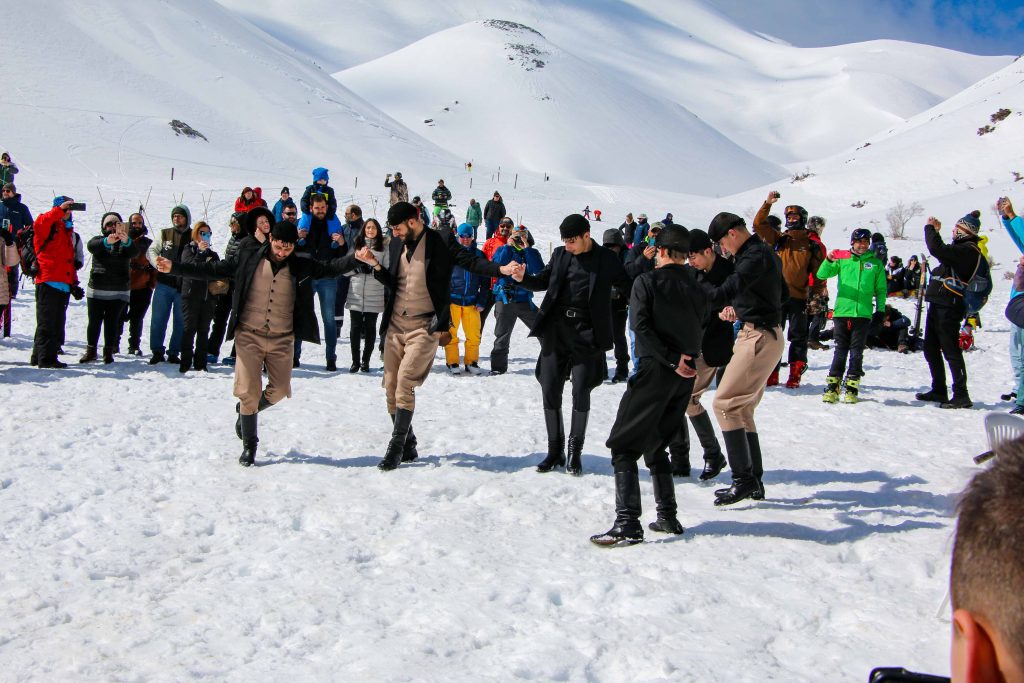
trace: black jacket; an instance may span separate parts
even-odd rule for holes
[[[457,265],[471,272],[491,277],[500,277],[500,267],[484,258],[477,257],[474,251],[463,249],[452,234],[447,240],[437,231],[425,228],[420,239],[424,240],[427,289],[434,309],[434,315],[428,328],[429,333],[446,332],[450,329],[450,285],[453,268]],[[374,271],[374,277],[387,288],[386,306],[380,327],[381,336],[385,334],[392,315],[395,303],[394,291],[397,285],[400,259],[405,258],[403,240],[392,238],[389,244],[389,267]],[[346,270],[354,268],[357,262],[350,265]]]
[[[963,296],[958,296],[944,286],[942,278],[955,277],[965,282],[969,281],[979,264],[979,258],[983,258],[979,247],[977,237],[969,237],[955,240],[949,244],[945,244],[937,230],[928,224],[925,228],[925,239],[928,251],[940,263],[931,271],[932,277],[928,284],[925,298],[929,303],[946,307],[966,307]]]
[[[680,355],[684,353],[695,358],[699,356],[710,309],[708,295],[698,283],[693,269],[683,265],[669,264],[640,276],[634,281],[630,302],[630,324],[636,339],[636,354],[638,358],[652,358],[659,363],[674,368],[678,366]]]
[[[266,258],[270,247],[269,241],[257,247],[254,239],[246,238],[232,258],[204,263],[187,263],[175,262],[172,267],[172,273],[179,276],[212,280],[230,278],[234,280],[232,295],[232,307],[227,330],[227,339],[234,338],[239,313],[244,309],[253,277],[261,261]],[[322,262],[293,253],[287,261],[295,288],[295,298],[293,328],[295,336],[303,341],[320,344],[319,326],[314,310],[312,280],[336,276],[354,267],[354,259],[352,255],[326,262]]]
[[[645,272],[649,272],[654,269],[654,260],[645,257],[644,252],[647,247],[652,246],[642,241],[635,244],[628,252],[624,261],[627,272],[630,276],[634,278]]]
[[[707,282],[702,283],[711,296],[713,307],[733,306],[739,320],[764,328],[773,328],[781,324],[783,303],[789,300],[789,292],[782,273],[782,262],[773,249],[756,235],[752,235],[735,254],[734,271],[721,285],[715,286]]]
[[[631,243],[633,238],[634,233],[637,225],[635,221],[631,223],[623,222],[618,228],[624,239],[627,243]]]
[[[134,240],[126,247],[123,242],[117,242],[109,250],[104,244],[105,235],[96,235],[87,242],[87,249],[92,255],[92,263],[88,285],[90,289],[104,291],[120,291],[127,292],[130,288],[130,260],[140,252],[140,244]]]
[[[182,282],[182,297],[195,301],[203,301],[207,298],[209,288],[207,280],[203,278],[195,278],[183,277]],[[195,243],[189,243],[184,250],[181,257],[181,263],[207,263],[220,260],[219,255],[211,249],[200,252]]]
[[[598,269],[590,276],[590,291],[589,306],[596,344],[602,351],[609,351],[613,346],[611,303],[611,287],[629,287],[630,279],[616,253],[595,243],[593,247]],[[521,286],[532,291],[547,290],[539,309],[530,336],[543,336],[551,317],[559,314],[555,309],[562,288],[565,284],[570,262],[574,256],[559,246],[553,253],[547,266],[539,273],[525,276]]]
[[[311,214],[310,202],[311,198],[314,193],[324,194],[327,198],[328,209],[327,212],[327,218],[332,219],[336,217],[337,209],[337,199],[334,190],[328,185],[318,185],[314,183],[306,187],[306,188],[300,200],[300,209],[303,214]]]
[[[714,367],[722,367],[727,365],[732,356],[734,337],[733,326],[731,322],[721,320],[718,315],[724,306],[720,305],[710,307],[708,322],[704,332],[701,348],[704,359],[707,364]],[[697,271],[697,278],[699,282],[705,282],[713,286],[721,285],[735,270],[733,263],[724,257],[717,255],[709,272]]]
[[[485,220],[498,221],[506,215],[506,209],[503,202],[491,199],[486,204],[484,210],[484,216]]]

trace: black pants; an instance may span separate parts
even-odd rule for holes
[[[788,358],[790,364],[798,361],[806,363],[807,359],[809,326],[806,310],[807,306],[807,301],[803,299],[790,298],[783,309],[788,324],[787,339],[790,343]]]
[[[214,297],[214,310],[211,328],[208,341],[208,353],[220,357],[220,348],[223,342],[226,330],[227,322],[231,312],[232,304],[232,294],[230,290],[226,293]]]
[[[33,356],[41,364],[51,364],[57,361],[58,351],[63,341],[67,307],[70,299],[70,292],[64,292],[45,284],[36,285],[36,328],[35,332]]]
[[[849,366],[848,377],[863,377],[863,354],[870,325],[870,318],[860,318],[833,317],[834,331],[834,354],[829,376],[842,378],[847,369],[847,356],[849,356]]]
[[[191,297],[182,297],[182,308],[184,324],[180,367],[187,368],[191,366],[198,370],[206,369],[207,365],[208,341],[210,326],[213,317],[215,304],[214,297],[196,298]]]
[[[377,321],[379,314],[374,312],[361,312],[350,309],[350,340],[353,363],[368,364],[375,344],[376,338]]]
[[[122,318],[127,303],[122,300],[108,300],[93,298],[86,298],[87,312],[87,345],[95,348],[98,344],[101,325],[103,329],[104,342],[103,347],[104,353],[111,352],[118,346]]]
[[[118,336],[118,342],[123,334],[124,323],[127,321],[129,325],[129,348],[140,348],[141,338],[145,316],[149,309],[154,291],[147,286],[130,292],[128,305],[124,310],[120,324]]]
[[[607,365],[604,351],[596,346],[589,323],[566,319],[556,310],[550,314],[559,318],[551,321],[541,341],[541,351],[534,374],[542,386],[543,409],[560,410],[562,405],[562,395],[567,378],[571,377],[572,387],[572,408],[576,411],[585,412],[590,410],[590,392],[607,378]]]
[[[825,327],[827,318],[825,313],[820,313],[809,317],[808,341],[822,342],[821,334]]]
[[[666,449],[671,440],[676,437],[685,419],[685,413],[694,385],[694,378],[683,378],[670,368],[644,356],[639,361],[636,373],[628,379],[627,388],[620,402],[615,420],[605,445],[611,450],[614,472],[637,472],[637,462],[641,456],[652,473],[671,473],[671,468]]]
[[[494,305],[497,309],[495,331],[495,341],[490,354],[490,369],[495,372],[506,373],[508,366],[508,360],[511,336],[517,320],[521,320],[528,328],[532,328],[537,316],[537,309],[529,302],[514,302],[508,303],[496,302],[501,303],[501,307]]]
[[[612,309],[612,325],[614,349],[614,354],[617,367],[626,370],[628,366],[630,358],[630,349],[628,340],[626,334],[626,328],[628,320],[628,309]]]
[[[931,375],[932,389],[945,392],[947,388],[945,369],[943,362],[943,356],[949,365],[952,378],[952,387],[954,395],[967,394],[967,374],[962,351],[959,346],[959,334],[960,326],[965,314],[964,307],[950,307],[930,304],[927,313],[924,338],[924,353]]]

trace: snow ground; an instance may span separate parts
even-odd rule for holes
[[[686,479],[677,486],[684,537],[653,536],[642,546],[611,551],[594,548],[586,538],[611,524],[614,502],[609,454],[603,444],[624,387],[607,385],[595,390],[582,478],[533,472],[545,448],[539,389],[531,374],[538,344],[517,329],[509,374],[499,377],[448,377],[440,360],[417,398],[421,460],[385,475],[375,468],[389,433],[378,370],[370,377],[320,371],[322,352],[309,346],[294,380],[294,398],[261,415],[259,468],[238,467],[230,368],[218,365],[207,375],[179,376],[175,367],[120,357],[113,366],[75,364],[84,340],[85,305],[71,304],[66,347],[73,365],[63,372],[31,369],[32,296],[18,298],[13,337],[0,345],[0,424],[8,445],[0,478],[0,600],[0,654],[8,680],[527,680],[860,681],[874,665],[897,663],[938,674],[947,670],[948,609],[935,618],[946,589],[954,497],[975,469],[969,457],[986,449],[981,420],[1008,382],[1007,323],[999,316],[1006,294],[998,290],[968,361],[975,410],[941,412],[912,398],[928,381],[923,357],[867,351],[863,402],[855,406],[822,404],[819,395],[831,353],[813,351],[806,387],[769,390],[757,415],[766,459],[767,501],[715,510],[711,488]],[[654,518],[651,487],[643,474],[645,521]],[[491,322],[484,336],[484,355],[493,339]]]

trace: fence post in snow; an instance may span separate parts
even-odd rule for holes
[[[518,188],[517,187],[518,178],[518,174],[516,174],[515,177],[514,185],[514,189]]]
[[[355,179],[354,188],[358,188],[358,176],[356,176]]]
[[[171,169],[171,179],[173,182],[174,178],[175,170],[173,166]]]

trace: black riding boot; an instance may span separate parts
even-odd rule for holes
[[[236,402],[236,414],[240,414],[236,421],[235,430],[238,438],[243,440],[241,424],[240,402]],[[261,412],[272,405],[267,399],[264,391],[261,395],[258,407],[258,412]]]
[[[564,466],[566,461],[565,452],[565,440],[563,418],[560,410],[545,409],[544,413],[548,442],[548,455],[537,467],[537,471],[543,473],[549,472],[557,467]]]
[[[756,481],[759,490],[750,496],[755,500],[763,500],[765,496],[765,489],[762,481],[763,475],[763,468],[762,457],[758,434],[755,432],[746,432],[746,436],[752,464],[752,474]]]
[[[684,419],[676,435],[669,445],[669,454],[671,458],[671,475],[679,477],[689,477],[691,473],[691,467],[689,459],[690,442],[689,430],[684,417]]]
[[[581,459],[585,438],[586,429],[589,416],[589,411],[581,411],[573,410],[571,420],[570,431],[567,448],[568,460],[566,467],[567,472],[573,475],[578,476],[582,474],[582,464]]]
[[[401,462],[410,462],[416,460],[418,457],[418,453],[417,449],[418,441],[410,424],[404,447]],[[391,414],[391,419],[394,424],[395,416]]]
[[[243,466],[248,467],[254,464],[256,450],[258,442],[257,427],[257,414],[250,415],[240,415],[240,427],[243,444],[243,450],[238,463]]]
[[[592,536],[590,540],[595,544],[600,546],[611,547],[619,545],[632,545],[642,542],[644,533],[639,520],[641,512],[641,502],[638,472],[615,472],[616,502],[616,519],[612,528],[602,534]]]
[[[732,471],[732,484],[729,488],[716,490],[715,506],[730,505],[750,497],[759,490],[757,481],[753,475],[750,450],[745,430],[741,428],[724,432],[723,433],[729,464]]]
[[[653,531],[675,534],[682,534],[684,529],[677,519],[677,507],[672,473],[651,473],[657,512],[657,520],[649,524],[649,529]]]
[[[725,465],[726,461],[716,436],[710,415],[706,411],[690,418],[702,447],[704,455],[704,467],[699,479],[705,481],[715,478],[721,471]]]
[[[394,417],[394,425],[392,435],[384,456],[384,457],[377,467],[383,471],[395,470],[402,460],[408,435],[410,431],[413,412],[407,409],[397,408]]]

